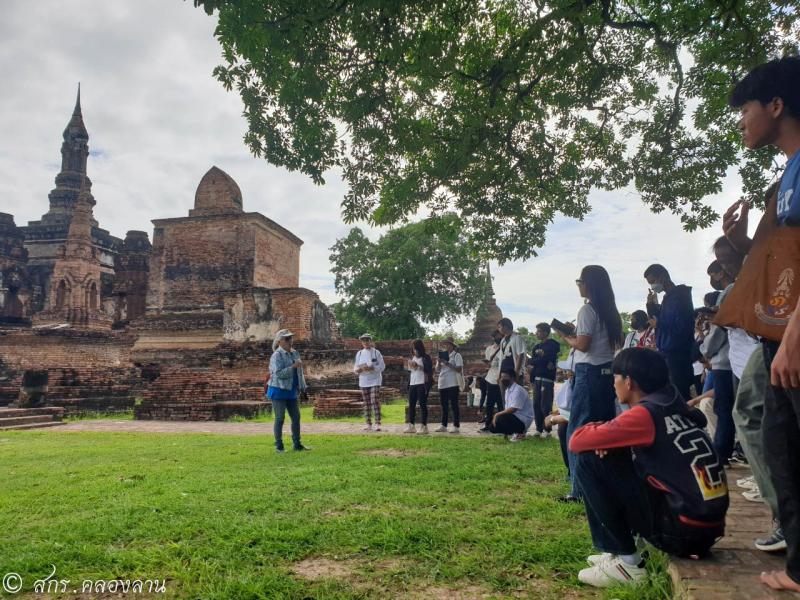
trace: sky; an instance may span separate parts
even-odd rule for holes
[[[120,238],[130,229],[144,230],[152,237],[151,219],[187,216],[200,178],[214,164],[232,176],[242,189],[244,209],[263,213],[305,240],[301,255],[301,286],[315,290],[326,303],[337,301],[328,259],[329,247],[350,228],[342,222],[339,203],[347,189],[336,171],[327,173],[325,186],[315,186],[308,177],[276,167],[252,156],[242,140],[247,127],[238,93],[226,92],[211,72],[222,60],[219,44],[213,36],[216,19],[186,0],[93,1],[89,0],[4,0],[0,32],[0,66],[6,91],[0,99],[0,212],[12,213],[18,226],[39,218],[48,210],[48,194],[59,170],[62,133],[73,110],[78,81],[90,150],[88,172],[96,201],[95,216],[101,226]],[[546,245],[534,259],[492,266],[493,283],[499,308],[519,326],[531,328],[540,321],[573,319],[582,302],[574,282],[585,264],[600,264],[608,268],[620,310],[629,312],[643,307],[648,288],[641,274],[650,263],[660,262],[670,270],[674,281],[693,286],[696,306],[710,288],[704,271],[712,259],[710,247],[721,231],[718,225],[696,233],[683,232],[677,216],[651,213],[632,189],[612,192],[592,191],[589,200],[594,210],[582,221],[560,216],[550,228]],[[708,201],[720,213],[739,197],[739,179],[733,172],[725,179],[722,191]],[[460,333],[472,326],[469,315],[453,324]],[[380,233],[359,224],[373,239]]]

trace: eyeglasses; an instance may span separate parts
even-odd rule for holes
[[[575,282],[578,285],[580,285],[584,283],[585,282],[581,279],[576,279]]]

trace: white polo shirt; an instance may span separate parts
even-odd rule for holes
[[[356,355],[354,367],[354,373],[360,367],[364,365],[373,366],[375,370],[358,373],[359,377],[359,387],[364,388],[378,386],[382,386],[382,373],[386,367],[381,352],[374,348],[362,349]]]

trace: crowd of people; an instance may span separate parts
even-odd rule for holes
[[[647,576],[642,551],[644,541],[672,555],[702,558],[724,533],[729,494],[725,468],[733,461],[747,461],[754,475],[737,481],[748,500],[765,501],[773,516],[773,528],[754,544],[763,551],[786,551],[786,569],[762,574],[762,582],[772,588],[800,591],[800,315],[797,310],[800,264],[800,57],[773,60],[754,69],[734,87],[729,104],[740,111],[739,126],[747,149],[776,146],[788,159],[782,178],[765,193],[766,209],[752,239],[748,235],[748,204],[740,200],[727,210],[706,272],[713,292],[705,295],[702,308],[695,308],[690,287],[674,282],[665,266],[653,263],[642,272],[649,291],[643,308],[632,313],[628,335],[624,331],[608,271],[598,264],[584,267],[575,283],[584,302],[573,323],[540,323],[534,331],[538,342],[529,350],[507,317],[500,321],[484,356],[485,372],[472,384],[480,390],[484,412],[483,433],[508,435],[513,442],[529,436],[548,437],[556,428],[571,486],[563,501],[583,504],[597,554],[587,557],[588,566],[578,574],[581,581],[601,588],[617,582],[636,582]],[[460,432],[459,395],[466,386],[463,359],[452,337],[434,359],[427,353],[422,340],[415,340],[407,364],[410,374],[407,433],[427,433],[427,398],[436,380],[443,412],[439,432]],[[300,356],[291,347],[291,331],[278,334],[270,364],[269,396],[275,408],[276,449],[283,451],[281,432],[285,411],[290,413],[294,448],[302,451],[296,398],[305,388]],[[365,405],[366,429],[381,429],[379,389],[385,361],[366,333],[354,364]],[[570,348],[568,358],[559,362],[560,344],[551,337],[551,327]],[[556,396],[557,366],[568,377]],[[415,423],[417,405],[422,413],[420,430]]]

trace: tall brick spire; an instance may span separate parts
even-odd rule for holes
[[[57,225],[63,228],[68,226],[79,194],[83,189],[91,196],[91,181],[87,176],[87,160],[89,153],[88,141],[89,136],[83,120],[79,85],[75,105],[72,115],[63,133],[63,140],[61,148],[62,161],[61,170],[55,179],[56,187],[49,193],[49,209],[42,219],[42,223],[49,225]],[[97,227],[97,222],[92,218],[92,226]]]

